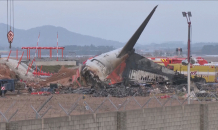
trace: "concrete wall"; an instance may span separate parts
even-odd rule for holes
[[[203,110],[202,115],[205,116],[201,118],[204,118],[204,124],[203,122],[202,127],[206,128],[201,130],[218,130],[218,103],[212,103],[208,104],[202,105]]]
[[[175,130],[180,129],[185,130],[183,129],[190,130],[199,130],[200,126],[200,105],[188,105],[186,106],[178,106],[172,107],[158,108],[154,108],[144,109],[140,110],[128,111],[124,113],[126,117],[126,122],[124,126],[124,130]]]
[[[214,103],[212,104],[194,104],[190,105],[169,107],[151,108],[147,108],[138,110],[124,111],[103,113],[82,115],[78,115],[62,117],[50,118],[20,121],[16,121],[8,123],[0,123],[0,130],[218,130],[218,103]]]
[[[48,118],[32,120],[20,121],[12,122],[6,124],[6,123],[4,125],[4,123],[0,124],[0,125],[4,126],[6,125],[6,127],[4,127],[1,129],[0,130],[116,130],[117,128],[117,112],[109,112],[111,113],[93,114],[84,115],[68,116],[64,117]]]
[[[37,66],[45,65],[46,66],[60,65],[76,65],[76,61],[37,61],[35,62]]]

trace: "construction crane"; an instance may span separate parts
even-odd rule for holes
[[[14,0],[7,0],[7,36],[9,44],[10,44],[9,47],[11,50],[11,43],[13,42],[14,36]],[[8,24],[9,26],[8,22],[8,18],[9,16],[10,24],[10,31],[8,31]],[[10,16],[9,14],[10,11]],[[12,26],[13,23],[13,28]],[[12,25],[11,23],[12,21]]]

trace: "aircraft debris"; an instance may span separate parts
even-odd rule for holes
[[[157,5],[150,13],[126,44],[123,48],[120,48],[94,57],[87,60],[83,65],[81,71],[81,77],[87,85],[94,86],[96,88],[100,88],[104,89],[107,85],[112,85],[116,84],[123,83],[127,85],[129,80],[134,80],[140,83],[155,82],[168,84],[168,83],[172,82],[173,84],[177,84],[186,83],[185,79],[187,79],[185,76],[177,74],[172,70],[153,62],[146,58],[140,55],[135,53],[134,46],[146,26],[154,13],[157,7]]]
[[[109,53],[104,53],[86,61],[82,68],[81,76],[83,77],[87,84],[92,85],[96,87],[105,87],[103,86],[110,84],[108,85],[119,83],[121,83],[125,77],[122,76],[122,74],[125,70],[126,65],[127,65],[125,61],[127,60],[130,55],[134,53],[134,49],[133,48],[141,34],[151,18],[155,11],[157,7],[156,5],[147,17],[126,44],[123,48],[120,48],[113,51],[107,52]]]

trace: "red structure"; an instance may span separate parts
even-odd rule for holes
[[[20,63],[24,53],[24,52],[23,50],[22,56],[21,56],[17,66],[16,68],[17,70]],[[18,55],[18,54],[17,53],[17,55]]]
[[[16,51],[16,60],[18,60],[18,48]]]
[[[76,80],[76,82],[79,86],[80,88],[81,86],[82,85],[78,82],[77,78],[80,76],[79,69],[77,69],[76,75],[73,75],[72,78],[72,82],[73,84]]]
[[[32,66],[32,65],[35,60],[35,58],[33,59],[31,64],[29,64],[27,71],[25,75],[27,75],[29,70]]]
[[[52,76],[54,74],[47,72],[49,73],[43,72],[38,72],[34,70],[33,75],[34,73],[34,77],[35,75],[40,76],[38,75],[43,76]]]
[[[33,73],[35,77],[36,76],[52,76],[53,74],[48,72],[48,73],[40,71],[42,70],[42,65],[39,72],[38,70],[37,72],[37,65],[36,68]]]
[[[8,61],[9,58],[11,53],[11,49],[8,56],[8,57],[6,61]]]
[[[10,58],[18,60],[19,58],[18,59],[18,54],[20,51],[19,52],[17,48],[16,51],[14,51],[10,50],[9,53],[7,51],[5,52],[1,52],[1,54],[3,54],[8,53],[8,56],[6,61],[8,61],[9,57]],[[16,54],[16,58],[12,57],[14,56],[10,57],[10,56],[14,54],[15,52]]]
[[[54,49],[58,51],[58,49],[61,49],[62,51],[62,59],[63,57],[63,51],[65,47],[23,47],[20,49],[27,49],[27,61],[29,59],[30,61],[30,49],[35,49],[36,50],[37,48],[38,52],[38,58],[42,59],[41,58],[41,49],[45,49],[50,50],[50,58],[52,58],[52,49]]]

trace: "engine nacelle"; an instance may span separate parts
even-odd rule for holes
[[[190,63],[193,64],[198,63],[196,59],[192,58],[190,58]],[[188,60],[186,59],[184,60],[182,60],[182,65],[188,65]]]

